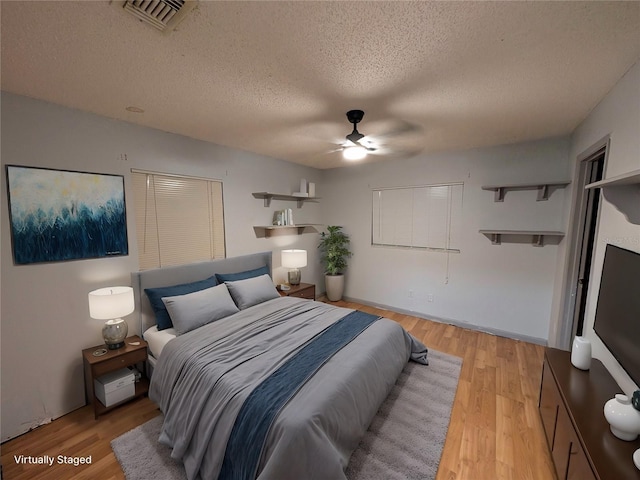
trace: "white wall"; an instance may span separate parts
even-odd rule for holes
[[[273,201],[270,208],[264,208],[262,200],[253,198],[251,192],[262,191],[289,193],[299,190],[300,177],[317,183],[318,195],[322,196],[321,172],[287,162],[222,147],[9,94],[2,93],[2,126],[1,151],[2,163],[124,175],[128,213],[129,255],[122,257],[17,266],[13,264],[8,217],[5,168],[2,169],[1,218],[1,363],[2,441],[17,435],[41,423],[69,412],[85,404],[81,356],[81,350],[102,343],[101,322],[88,318],[87,293],[96,288],[118,284],[130,284],[130,272],[138,269],[130,174],[131,168],[223,179],[227,256],[269,250],[278,251],[283,248],[303,248],[309,251],[309,266],[302,270],[303,280],[319,283],[322,272],[316,259],[318,234],[280,235],[270,238],[258,238],[251,226],[270,224],[274,210],[291,207],[297,222],[320,223],[321,204],[306,203],[300,210],[291,202]],[[127,318],[130,333],[139,333],[134,313]],[[274,270],[274,280],[284,280],[286,273],[281,267]],[[280,259],[277,253],[273,259],[274,267],[279,267]]]
[[[610,145],[605,174],[605,178],[623,174],[640,168],[640,61],[627,72],[614,88],[599,104],[576,130],[571,139],[571,150],[570,157],[577,168],[576,158],[606,135],[610,135]],[[593,356],[601,360],[624,391],[629,394],[638,388],[627,375],[593,331],[597,300],[606,244],[610,243],[640,253],[640,225],[630,223],[623,214],[604,198],[600,205],[598,228],[592,266],[592,275],[587,300],[584,335],[590,339],[593,345]],[[627,205],[640,215],[640,201]]]
[[[546,341],[550,319],[554,277],[558,246],[533,247],[529,242],[494,245],[477,230],[489,228],[519,230],[564,230],[562,210],[564,203],[565,189],[555,190],[548,201],[536,202],[536,190],[508,191],[504,203],[493,203],[493,192],[481,190],[481,186],[505,183],[526,183],[539,180],[554,181],[569,179],[568,138],[561,138],[522,144],[447,153],[424,155],[398,162],[370,164],[326,171],[323,203],[325,223],[342,225],[352,239],[353,255],[346,279],[346,296],[367,303],[391,306],[427,317],[447,320],[542,343]],[[459,254],[371,246],[371,188],[382,187],[437,184],[448,182],[464,182],[462,247]],[[433,295],[433,302],[428,302],[428,295]]]

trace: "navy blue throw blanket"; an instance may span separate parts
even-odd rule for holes
[[[239,412],[228,441],[219,480],[255,480],[262,449],[271,425],[281,409],[308,379],[330,358],[343,347],[349,343],[380,317],[358,311],[353,311],[327,328],[308,343],[250,393]]]

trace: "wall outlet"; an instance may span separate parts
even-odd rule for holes
[[[434,297],[433,294],[427,294],[427,302],[432,302],[434,301]]]
[[[409,290],[408,295],[409,298],[414,298],[414,294],[413,290]]]

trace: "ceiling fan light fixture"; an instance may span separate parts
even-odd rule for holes
[[[354,146],[350,147],[346,147],[343,151],[343,157],[347,160],[360,160],[364,159],[367,155],[367,149],[361,146]]]

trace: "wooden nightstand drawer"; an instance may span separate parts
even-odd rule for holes
[[[310,299],[314,299],[315,295],[314,293],[315,289],[316,288],[307,288],[307,289],[300,291],[295,292],[290,294],[289,296],[294,297]]]
[[[285,296],[301,298],[315,300],[315,284],[300,283],[299,285],[292,285],[289,290],[280,290],[280,295]]]
[[[147,360],[147,354],[146,350],[138,350],[123,354],[100,363],[93,366],[93,370],[94,376],[99,376],[133,364],[143,362]]]

